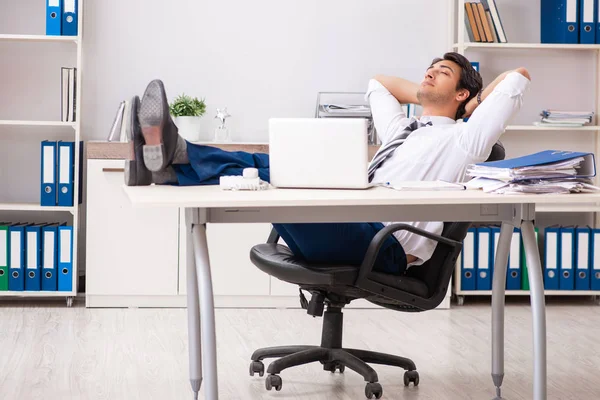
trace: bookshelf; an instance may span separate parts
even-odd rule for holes
[[[41,34],[14,34],[6,33],[0,34],[0,43],[8,42],[21,43],[36,43],[40,46],[52,45],[65,46],[69,53],[74,52],[75,58],[75,64],[70,66],[76,67],[76,102],[75,106],[77,111],[75,122],[63,122],[59,120],[0,120],[0,127],[38,127],[42,129],[50,129],[55,133],[57,128],[69,135],[68,140],[79,143],[81,138],[82,58],[82,49],[84,0],[77,0],[78,36],[52,36]],[[31,213],[46,215],[46,213],[70,214],[72,218],[72,244],[72,291],[0,291],[0,297],[31,298],[65,298],[67,306],[71,307],[78,290],[78,263],[78,251],[80,216],[81,211],[79,179],[82,172],[80,168],[80,153],[76,148],[74,155],[74,176],[73,189],[74,195],[73,206],[68,207],[56,206],[51,207],[41,206],[39,202],[35,203],[27,202],[0,202],[0,212],[17,212],[21,215]],[[38,17],[35,23],[41,22],[42,26],[37,25],[37,31],[45,31],[45,14],[42,21]],[[45,13],[45,6],[43,2],[41,7],[35,8],[40,12]],[[3,58],[10,60],[11,54],[1,54]],[[55,222],[50,214],[48,222]],[[58,102],[61,95],[58,91],[56,95]],[[0,134],[11,131],[4,128]],[[39,186],[39,181],[35,183]]]
[[[470,48],[485,49],[530,49],[563,50],[600,50],[600,45],[596,44],[557,44],[535,43],[491,43],[469,42],[461,42],[453,44],[453,48],[458,51]]]
[[[593,151],[596,156],[597,170],[600,156],[600,141],[598,137],[600,133],[600,89],[597,84],[600,79],[600,44],[563,44],[511,42],[511,31],[507,32],[509,43],[470,42],[465,26],[465,3],[469,0],[449,0],[449,11],[450,17],[448,46],[451,51],[455,51],[469,58],[469,51],[500,52],[500,57],[507,57],[507,50],[512,50],[509,57],[515,58],[515,66],[521,66],[518,60],[519,54],[531,55],[538,51],[541,58],[546,54],[554,55],[564,53],[564,57],[569,57],[575,52],[591,52],[595,62],[595,76],[589,77],[596,82],[594,95],[595,103],[590,109],[595,112],[595,125],[579,127],[548,127],[532,125],[509,125],[505,131],[521,132],[526,135],[538,132],[585,132],[592,136],[593,143]],[[568,213],[592,213],[596,227],[600,226],[600,203],[591,203],[587,204],[547,204],[536,206],[536,213],[541,214]],[[459,306],[464,303],[465,296],[491,296],[492,291],[482,290],[461,290],[461,279],[460,262],[458,262],[455,270],[454,293],[457,297]],[[545,290],[545,296],[592,296],[599,305],[600,291],[582,290]],[[506,296],[520,296],[529,295],[529,290],[506,290]],[[520,7],[540,7],[539,2],[531,4],[524,2],[520,3]],[[508,13],[499,9],[500,18],[504,20],[508,17]],[[538,151],[545,150],[547,144],[541,140]],[[594,180],[597,186],[600,182],[598,176]],[[502,2],[497,0],[498,7],[502,8]],[[542,268],[545,263],[542,257]],[[507,25],[503,22],[505,30]]]
[[[71,127],[77,130],[77,123],[70,122],[54,121],[35,121],[13,120],[0,120],[0,125],[26,126],[59,127]]]
[[[4,34],[0,34],[0,41],[13,41],[36,42],[56,42],[79,43],[79,37],[71,36],[58,36],[36,35],[26,35]]]

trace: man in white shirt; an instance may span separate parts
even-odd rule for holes
[[[456,53],[447,53],[443,59],[435,59],[427,70],[420,85],[398,78],[379,75],[370,81],[367,96],[371,106],[375,126],[383,145],[410,123],[399,104],[421,104],[423,111],[420,122],[433,124],[413,131],[405,142],[375,171],[372,183],[393,183],[408,180],[443,180],[455,182],[462,181],[467,164],[483,162],[487,159],[493,146],[503,133],[510,119],[521,107],[522,97],[530,82],[530,77],[525,67],[505,72],[496,78],[486,89],[482,90],[481,78],[465,57]],[[434,241],[400,230],[396,236],[407,254],[409,265],[419,265],[430,258],[436,245]],[[417,222],[410,224],[436,234],[441,234],[443,222]],[[457,123],[456,120],[469,116],[468,123]]]
[[[372,183],[393,183],[405,180],[436,180],[461,181],[468,164],[485,161],[511,118],[520,108],[523,95],[530,82],[530,76],[524,67],[501,74],[483,91],[480,76],[465,57],[457,53],[446,53],[443,58],[435,59],[427,69],[422,82],[418,84],[399,78],[378,75],[370,81],[366,95],[370,104],[376,129],[383,144],[373,160]],[[256,167],[262,180],[269,181],[269,162],[267,154],[224,151],[214,147],[193,144],[185,141],[177,133],[177,129],[170,117],[166,95],[162,81],[156,80],[149,84],[141,102],[134,96],[132,117],[128,124],[129,139],[131,146],[130,158],[126,163],[126,185],[168,184],[189,185],[216,185],[222,175],[241,175],[243,168]],[[390,222],[365,223],[295,224],[272,224],[295,255],[312,263],[351,265],[360,266],[370,242],[381,229]],[[400,231],[387,238],[378,255],[374,270],[401,275],[410,265],[419,265],[431,258],[436,242],[412,233]],[[407,118],[400,105],[409,103],[422,105],[423,112],[418,122]],[[409,224],[436,234],[441,234],[443,222],[412,222]],[[457,123],[457,119],[470,117],[467,123]]]

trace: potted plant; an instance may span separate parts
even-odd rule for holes
[[[200,121],[202,116],[206,111],[206,105],[204,99],[200,100],[198,98],[189,96],[184,93],[178,96],[169,106],[171,114],[181,136],[188,141],[199,141],[200,137]]]

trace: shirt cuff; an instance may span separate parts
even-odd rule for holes
[[[414,249],[411,251],[405,251],[405,253],[416,257],[416,260],[408,264],[408,267],[421,265],[432,257],[434,251],[437,244],[438,243],[432,240],[428,240],[418,249]]]
[[[368,101],[369,99],[370,94],[375,91],[382,90],[387,92],[387,90],[380,82],[375,79],[370,79],[368,86],[367,91],[364,97],[365,101]]]
[[[524,93],[530,84],[530,80],[521,74],[515,71],[511,71],[496,87],[495,90],[512,96],[520,95]]]

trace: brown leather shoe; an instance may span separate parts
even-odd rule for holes
[[[148,84],[142,99],[139,111],[139,119],[143,137],[145,142],[143,150],[144,161],[148,170],[155,172],[162,171],[167,167],[172,164],[178,140],[178,130],[170,115],[169,107],[163,82],[159,80],[154,80]]]
[[[138,112],[140,104],[140,100],[138,96],[134,96],[131,101],[131,114],[126,122],[126,133],[130,148],[128,158],[125,163],[125,174],[124,172],[125,184],[128,186],[143,186],[152,184],[152,173],[146,167],[144,162],[143,151],[144,142],[138,118]]]

